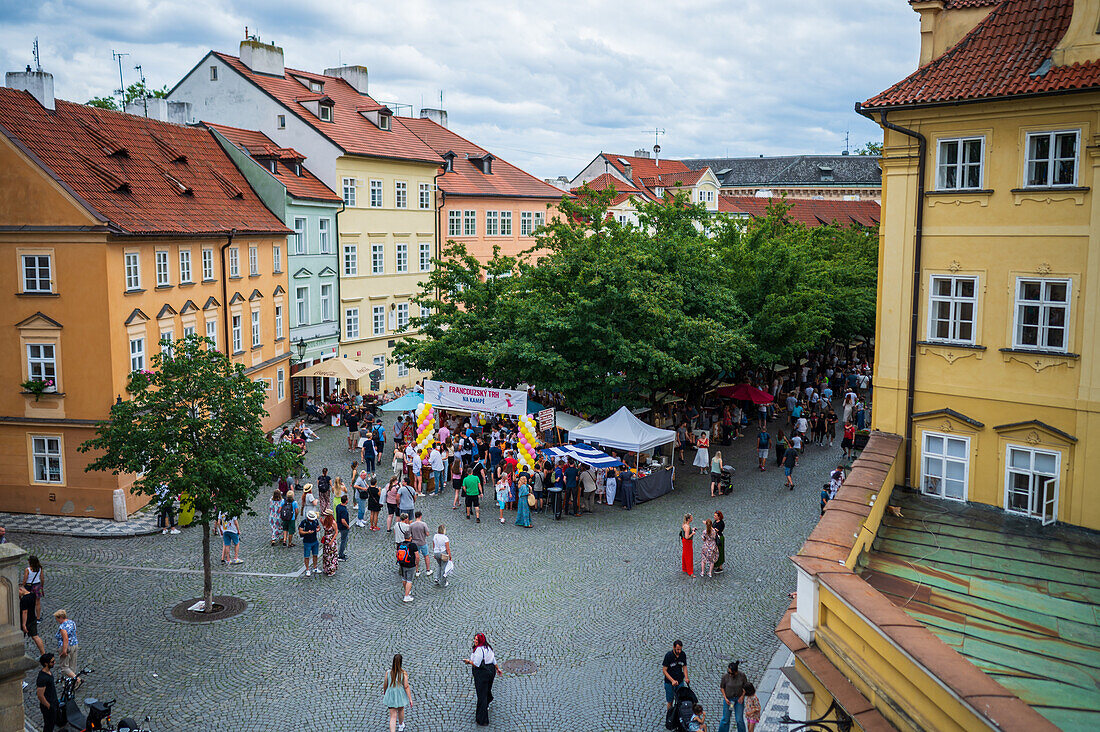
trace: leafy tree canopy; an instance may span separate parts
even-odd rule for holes
[[[860,148],[855,151],[856,155],[878,156],[882,155],[883,146],[881,142],[872,141],[868,141]]]
[[[166,84],[159,89],[148,87],[145,82],[140,81],[128,85],[122,96],[121,105],[115,96],[97,96],[86,102],[87,105],[109,110],[122,111],[127,103],[147,97],[166,98],[169,90]]]

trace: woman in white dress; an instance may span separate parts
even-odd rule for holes
[[[710,464],[709,447],[709,438],[705,432],[696,438],[696,446],[697,450],[693,462],[693,466],[698,468],[701,474],[706,474]]]
[[[608,468],[606,474],[605,492],[607,504],[609,506],[614,504],[617,487],[617,474],[615,468]]]

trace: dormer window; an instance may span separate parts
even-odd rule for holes
[[[456,155],[452,150],[442,155],[444,173],[453,172],[453,165]]]
[[[834,172],[832,167],[820,165],[818,166],[819,176],[819,180],[824,181],[830,181],[834,180]]]
[[[379,114],[379,129],[386,131],[391,130],[391,115],[387,114]]]
[[[333,106],[330,104],[321,104],[319,107],[319,120],[327,122],[332,122],[333,118]]]
[[[271,173],[275,174],[278,172],[277,167],[277,161],[273,159],[267,162],[267,166]]]
[[[314,80],[309,80],[309,89],[313,92],[321,92],[323,88],[323,84],[321,82]]]
[[[494,158],[490,153],[484,153],[483,155],[477,156],[469,156],[470,161],[484,174],[488,175],[492,173],[492,162]]]
[[[302,174],[302,170],[300,162],[294,161],[293,166],[294,174],[300,177]]]

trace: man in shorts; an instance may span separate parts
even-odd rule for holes
[[[397,544],[397,556],[398,574],[404,594],[403,602],[410,602],[414,600],[411,594],[412,584],[417,563],[418,548],[412,540],[407,540]]]
[[[310,576],[312,572],[318,572],[317,567],[319,552],[318,532],[320,528],[317,511],[309,510],[306,514],[306,518],[299,524],[298,533],[302,537],[305,575]]]
[[[759,468],[762,473],[766,470],[766,462],[768,458],[771,441],[770,433],[762,427],[758,436],[758,444],[757,453],[759,461]]]
[[[785,452],[783,460],[783,467],[785,478],[785,484],[791,491],[794,488],[793,475],[794,470],[798,463],[799,451],[795,448],[792,440],[792,446]]]
[[[470,519],[471,515],[471,507],[476,515],[476,523],[480,523],[480,517],[479,498],[483,491],[481,481],[478,474],[471,472],[462,481],[465,497],[465,504],[466,520]]]
[[[408,536],[411,541],[417,545],[418,552],[423,560],[426,576],[432,575],[433,571],[431,567],[431,553],[429,552],[428,541],[429,528],[423,520],[421,511],[416,511],[414,516],[415,520],[409,525]],[[420,569],[416,568],[415,576],[420,576]]]

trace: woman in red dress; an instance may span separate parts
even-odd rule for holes
[[[694,562],[693,551],[693,538],[695,534],[695,530],[691,525],[693,518],[691,514],[686,514],[680,532],[680,536],[682,543],[682,571],[690,576],[693,576],[693,566]]]

